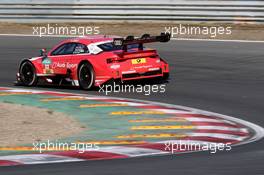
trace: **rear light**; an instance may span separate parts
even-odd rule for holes
[[[106,60],[107,64],[114,63],[114,62],[118,62],[118,58],[109,58],[107,59]]]
[[[106,60],[107,64],[113,63],[113,59],[111,58],[110,58]]]
[[[151,58],[157,58],[157,55],[153,55],[151,56],[149,57]]]

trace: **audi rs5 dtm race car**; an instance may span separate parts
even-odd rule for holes
[[[118,38],[107,36],[98,36],[82,37],[71,39],[67,39],[56,46],[47,53],[45,49],[41,50],[40,56],[22,60],[19,66],[19,71],[17,74],[17,83],[26,86],[33,86],[37,84],[40,79],[45,80],[47,83],[60,85],[67,82],[74,86],[79,86],[83,89],[89,89],[95,86],[99,86],[112,80],[117,80],[121,81],[160,77],[167,79],[169,75],[169,67],[166,61],[159,57],[156,50],[152,49],[148,49],[143,46],[144,43],[159,42],[168,42],[170,39],[170,34],[161,33],[159,36],[150,36],[149,34],[145,34],[138,38],[131,36],[124,38]]]

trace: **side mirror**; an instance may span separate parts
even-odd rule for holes
[[[40,56],[42,56],[46,57],[47,56],[47,52],[46,49],[41,49],[40,52]]]

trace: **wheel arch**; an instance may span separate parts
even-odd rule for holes
[[[92,65],[93,70],[94,68],[92,64],[89,60],[83,60],[78,64],[77,73],[78,73],[81,65],[85,63],[88,63],[91,67]]]
[[[29,58],[26,58],[22,59],[19,63],[19,70],[21,66],[24,62],[29,61],[35,68],[35,66],[32,62],[32,60],[31,62]]]
[[[35,65],[30,59],[26,58],[26,59],[21,60],[19,64],[18,75],[17,76],[21,77],[21,68],[23,64],[29,62],[27,63],[31,64],[32,67],[35,75],[34,81],[31,81],[33,82],[29,85],[26,86],[34,86],[38,83],[38,79],[36,67]],[[19,81],[21,81],[20,79]]]
[[[37,74],[37,68],[34,63],[29,59],[31,58],[25,58],[21,60],[19,64],[19,65],[18,69],[19,67],[18,72],[20,72],[20,69],[23,63],[28,62],[30,62],[34,68],[34,69],[36,72]]]

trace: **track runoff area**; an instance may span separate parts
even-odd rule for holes
[[[23,145],[18,145],[11,147],[0,147],[0,166],[8,166],[28,164],[35,164],[82,161],[107,159],[128,158],[143,156],[166,155],[170,154],[174,155],[199,151],[206,151],[210,154],[215,154],[220,151],[230,151],[233,146],[240,145],[256,141],[262,138],[264,131],[262,127],[246,121],[229,116],[187,107],[132,99],[118,98],[59,92],[14,88],[0,87],[0,102],[20,104],[48,109],[67,114],[78,121],[87,128],[79,134],[70,137],[57,140],[49,140]]]

